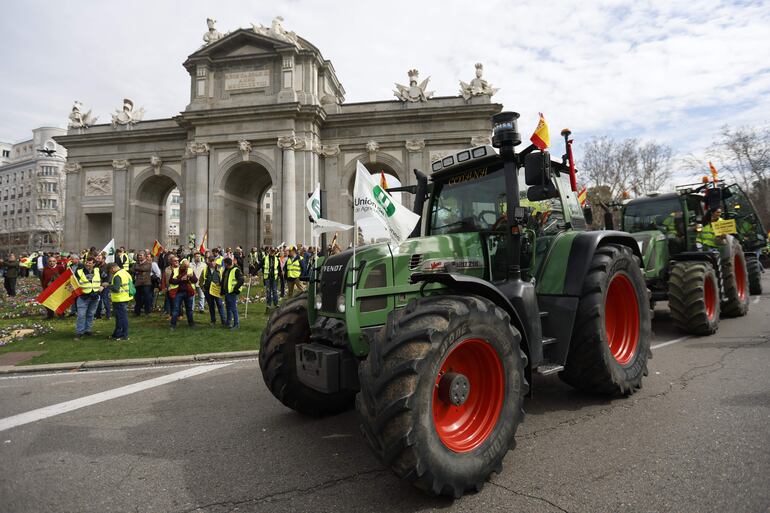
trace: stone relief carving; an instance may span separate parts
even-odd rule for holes
[[[258,26],[252,22],[252,28],[255,33],[276,39],[293,44],[298,48],[302,47],[295,32],[284,30],[282,23],[285,19],[281,16],[278,16],[273,19],[270,27],[266,27],[261,24]]]
[[[77,162],[68,162],[64,165],[63,170],[64,170],[66,174],[75,173],[77,173],[82,170],[82,165]]]
[[[409,86],[405,86],[397,83],[395,85],[397,89],[393,93],[400,101],[407,102],[413,102],[426,101],[433,96],[434,92],[426,90],[430,77],[427,78],[418,85],[419,71],[416,69],[412,69],[408,71],[409,81]]]
[[[73,104],[71,112],[68,117],[69,118],[68,129],[86,129],[95,124],[98,118],[98,117],[92,115],[91,109],[84,113],[82,112],[83,106],[81,102],[76,100]]]
[[[204,46],[210,44],[223,38],[225,36],[215,28],[216,20],[212,18],[207,18],[206,22],[207,24],[208,30],[203,36]]]
[[[189,141],[187,147],[187,149],[190,154],[198,156],[201,155],[205,155],[209,153],[210,149],[208,143],[193,141]]]
[[[242,160],[246,161],[249,160],[249,155],[252,150],[252,146],[250,142],[246,140],[242,139],[237,142],[238,151],[241,152]]]
[[[468,83],[460,81],[460,94],[466,101],[475,96],[492,96],[500,89],[491,87],[491,84],[482,78],[483,72],[483,63],[475,63],[475,78]]]
[[[411,152],[417,152],[423,150],[425,146],[425,141],[421,139],[409,139],[411,140],[406,140],[405,145],[406,149]]]
[[[475,147],[478,146],[482,146],[491,145],[491,137],[489,136],[473,136],[470,141],[471,145]]]
[[[85,188],[86,186],[85,196],[97,196],[112,195],[112,177],[110,173],[106,172],[95,172],[89,174],[86,178]]]
[[[158,156],[153,154],[150,158],[150,165],[153,167],[155,174],[159,174],[163,163],[162,159]]]
[[[331,157],[339,155],[340,151],[339,145],[322,145],[319,153],[325,157]]]
[[[115,130],[119,126],[124,126],[129,129],[131,129],[133,125],[142,120],[145,112],[143,107],[135,111],[133,101],[130,99],[124,99],[122,109],[116,109],[114,114],[112,114],[112,126]]]
[[[129,160],[123,159],[116,159],[112,161],[112,166],[115,171],[127,171],[130,164]]]
[[[282,136],[277,139],[277,144],[281,149],[286,150],[299,150],[305,148],[306,142],[302,139],[297,138],[293,133],[287,136]]]
[[[371,140],[366,143],[366,151],[369,153],[375,153],[380,150],[380,146],[376,141],[372,140]]]

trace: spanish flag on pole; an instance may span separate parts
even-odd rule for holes
[[[539,113],[540,118],[537,126],[535,130],[530,139],[533,144],[541,151],[544,151],[550,144],[550,139],[548,127],[546,122],[542,113]]]
[[[386,177],[383,170],[382,172],[381,170],[380,185],[383,190],[387,190],[388,188]]]
[[[202,241],[198,249],[200,254],[205,255],[205,254],[207,250],[206,246],[207,242],[207,230],[206,230],[203,237]]]
[[[160,242],[156,239],[151,249],[151,253],[153,257],[158,255],[163,249],[163,246],[159,243]]]
[[[65,312],[74,302],[78,296],[82,294],[82,290],[78,282],[71,269],[68,268],[36,298],[37,302],[59,314]]]
[[[709,160],[709,165],[710,171],[715,182],[718,180],[718,172],[714,165]]]
[[[580,191],[579,191],[578,195],[578,199],[581,207],[585,207],[587,199],[587,189],[584,185]]]

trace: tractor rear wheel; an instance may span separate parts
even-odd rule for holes
[[[677,262],[672,265],[669,281],[668,292],[669,307],[672,319],[677,328],[687,333],[698,335],[710,335],[716,332],[719,325],[720,305],[716,273],[710,265],[700,262]]]
[[[748,314],[750,296],[748,288],[749,279],[745,256],[739,242],[733,236],[728,236],[726,250],[722,258],[721,264],[724,293],[721,308],[723,315],[730,317],[739,317]]]
[[[620,245],[609,244],[597,248],[584,281],[565,369],[559,375],[562,380],[579,389],[604,395],[630,395],[641,387],[642,377],[647,374],[647,360],[651,356],[650,343],[650,311],[646,286],[638,261],[628,249]]]
[[[358,367],[361,390],[356,399],[362,430],[375,454],[400,477],[431,493],[459,497],[465,492],[480,490],[491,473],[501,471],[503,458],[515,444],[515,433],[523,418],[522,402],[527,389],[524,373],[525,356],[520,347],[521,335],[511,324],[508,314],[486,299],[474,296],[441,295],[413,299],[405,308],[390,313],[386,325],[379,334],[366,360]]]
[[[351,409],[354,402],[354,393],[347,391],[330,394],[325,394],[306,386],[297,378],[295,348],[299,344],[307,343],[310,339],[310,330],[307,307],[307,294],[303,293],[281,304],[279,309],[273,312],[262,335],[259,356],[259,362],[265,384],[274,396],[286,406],[303,414],[315,416],[333,415]]]
[[[746,258],[750,295],[762,295],[761,266],[758,257],[751,255]]]

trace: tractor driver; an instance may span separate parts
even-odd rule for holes
[[[711,249],[716,249],[721,245],[725,244],[726,238],[724,235],[716,236],[713,224],[721,218],[722,212],[721,208],[718,207],[708,212],[707,216],[708,223],[703,226],[697,236],[697,242],[701,244],[704,248]]]

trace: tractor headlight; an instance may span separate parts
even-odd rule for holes
[[[701,232],[703,229],[703,225],[699,223],[698,222],[695,226],[695,231],[697,232]]]
[[[316,310],[320,310],[322,307],[322,298],[320,293],[316,293],[314,298],[314,302]]]
[[[337,309],[339,313],[344,313],[345,311],[345,297],[344,295],[340,295],[337,299]]]

